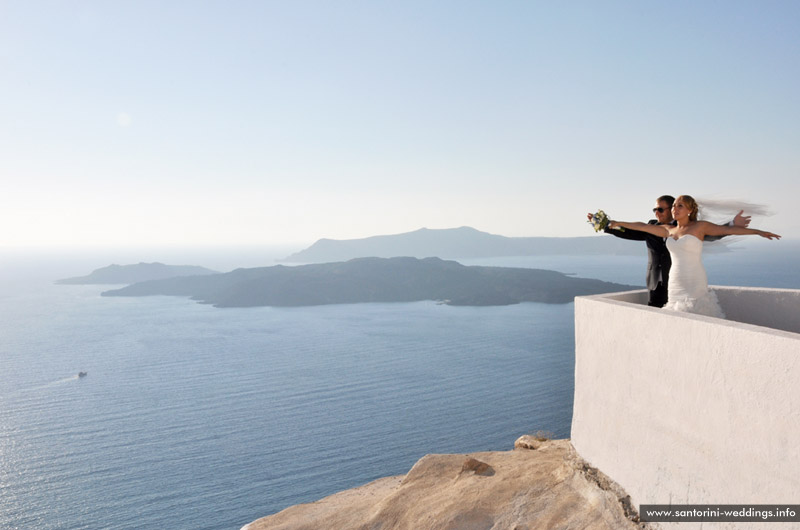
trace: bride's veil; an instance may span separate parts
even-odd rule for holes
[[[744,211],[743,215],[756,217],[769,216],[775,214],[768,206],[734,199],[715,199],[698,197],[696,200],[699,208],[698,215],[698,219],[709,221],[718,224],[728,224],[740,211]],[[720,250],[728,250],[729,245],[738,241],[740,236],[728,236],[719,240],[707,242],[712,246],[721,246]],[[754,219],[757,227],[758,221]]]

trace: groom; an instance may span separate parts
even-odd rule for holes
[[[625,231],[610,229],[606,227],[603,231],[617,237],[630,240],[645,241],[648,249],[647,282],[647,287],[649,291],[649,306],[662,307],[667,303],[667,292],[669,272],[671,265],[670,255],[666,247],[666,239],[640,231],[630,230]],[[664,195],[656,199],[656,206],[652,209],[657,219],[651,219],[647,224],[676,224],[672,216],[671,209],[675,199],[669,195]],[[750,222],[750,216],[743,216],[741,210],[729,224],[734,226],[747,227]],[[724,236],[705,237],[705,241],[717,240]]]

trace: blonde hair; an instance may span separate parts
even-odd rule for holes
[[[688,195],[680,195],[675,202],[680,201],[690,210],[689,219],[691,221],[696,221],[698,218],[699,207],[696,201],[692,196]]]

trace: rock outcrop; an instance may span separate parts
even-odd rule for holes
[[[630,505],[628,497],[619,486],[582,460],[568,440],[542,440],[535,437],[522,437],[513,451],[476,453],[468,455],[427,455],[417,462],[407,475],[380,479],[360,487],[338,493],[313,503],[294,506],[246,525],[242,530],[392,529],[425,530],[554,529],[605,529],[612,530],[646,528]]]

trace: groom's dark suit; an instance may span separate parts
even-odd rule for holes
[[[650,292],[649,306],[662,307],[667,303],[667,291],[669,272],[671,265],[671,259],[665,243],[665,238],[640,231],[627,229],[623,231],[605,227],[604,232],[624,239],[642,241],[646,242],[648,253],[647,278],[647,287]],[[652,219],[647,223],[654,225],[659,224],[656,219]],[[675,220],[668,224],[676,225]]]

